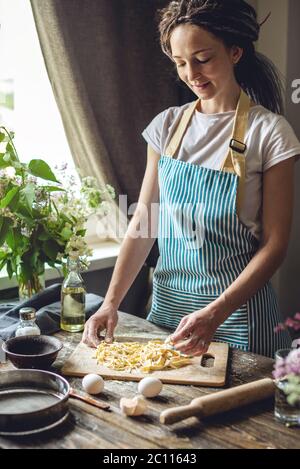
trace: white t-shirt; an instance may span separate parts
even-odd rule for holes
[[[263,173],[277,164],[287,159],[300,155],[300,144],[292,128],[285,118],[271,112],[259,104],[250,108],[248,128],[245,141],[248,150],[245,155],[246,161],[245,197],[240,214],[240,220],[257,239],[261,239],[262,227],[262,195]],[[196,110],[192,117],[181,144],[177,159],[194,164],[219,171],[228,152],[229,143],[232,135],[235,111],[213,114],[204,114]],[[164,153],[184,112],[192,103],[188,103],[179,107],[171,107],[157,115],[141,134],[147,142],[158,154],[168,156]]]

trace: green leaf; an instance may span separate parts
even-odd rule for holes
[[[70,229],[66,227],[64,227],[60,234],[63,239],[65,240],[69,240],[71,237],[73,233],[74,232]]]
[[[86,234],[86,229],[82,229],[84,230],[78,230],[76,233],[77,236],[82,236],[83,238]]]
[[[57,257],[57,254],[60,252],[61,248],[59,244],[55,241],[50,239],[50,240],[45,241],[43,244],[43,249],[46,254],[49,258],[50,260],[55,261]]]
[[[14,252],[15,250],[15,240],[13,232],[14,231],[10,228],[7,234],[6,238],[6,242],[9,248],[11,248]]]
[[[25,242],[23,241],[27,239],[20,233],[18,228],[10,228],[6,238],[7,245],[13,250],[15,257],[16,253],[22,248],[23,250],[25,245],[26,247],[26,240]]]
[[[6,264],[7,260],[5,259],[3,260],[1,260],[0,263],[0,273]]]
[[[19,192],[20,198],[21,199],[19,199],[21,203],[26,209],[31,215],[32,211],[32,206],[35,200],[35,188],[34,184],[29,184]]]
[[[31,211],[23,204],[19,201],[19,203],[17,207],[15,209],[15,213],[18,217],[19,218],[24,220],[29,226],[33,228],[36,224],[35,220],[33,218]]]
[[[11,162],[9,162],[5,161],[4,156],[5,158],[6,153],[0,153],[0,169],[1,169],[11,166]]]
[[[13,270],[12,265],[10,260],[8,260],[6,264],[7,272],[10,279],[12,278],[13,274]]]
[[[61,192],[66,192],[66,190],[60,187],[54,186],[42,186],[49,192],[56,192],[54,191]]]
[[[11,263],[12,272],[17,272],[17,265],[16,260],[13,256],[10,261]]]
[[[30,280],[32,278],[33,270],[29,264],[25,262],[23,262],[20,264],[21,272],[21,276],[24,282],[26,282]]]
[[[11,162],[12,161],[18,161],[18,159],[16,155],[15,150],[11,143],[8,143],[6,147],[6,152],[8,153],[5,153],[10,155]]]
[[[40,275],[44,274],[45,270],[45,263],[43,262],[39,259],[38,258],[36,265],[36,270],[38,275]]]
[[[1,251],[0,249],[0,260],[5,259],[7,256],[7,252],[5,251]]]
[[[0,142],[4,141],[5,137],[6,137],[5,133],[1,132],[0,133]]]
[[[41,229],[37,237],[37,239],[41,241],[45,241],[51,238],[51,235],[46,231],[42,229]]]
[[[62,212],[59,214],[62,219],[63,220],[68,223],[72,225],[75,223],[63,213]],[[75,220],[76,222],[76,219]]]
[[[56,178],[50,167],[45,161],[38,159],[33,159],[35,160],[31,160],[28,166],[28,167],[30,174],[35,175],[33,176],[39,177],[43,179],[59,183],[59,182]]]
[[[13,221],[9,218],[5,217],[3,217],[1,226],[0,231],[0,247],[3,245],[6,240],[6,238],[11,226],[13,225]]]
[[[19,187],[15,187],[11,189],[2,200],[0,204],[0,209],[2,209],[8,206],[12,201],[16,195],[19,191]]]

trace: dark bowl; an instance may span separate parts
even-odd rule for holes
[[[16,368],[39,369],[45,369],[49,368],[56,358],[63,345],[61,341],[51,336],[42,335],[38,336],[21,336],[12,338],[3,343],[2,348],[10,360]]]

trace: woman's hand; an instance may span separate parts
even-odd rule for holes
[[[214,307],[209,305],[206,307],[188,315],[183,318],[175,331],[171,336],[171,340],[176,350],[188,355],[199,356],[207,352],[207,351],[220,322],[216,320],[217,315]]]
[[[103,304],[97,312],[91,316],[89,320],[86,322],[82,340],[86,344],[91,347],[97,347],[100,342],[104,339],[108,342],[112,342],[113,338],[114,330],[117,324],[118,320],[118,316],[117,309],[111,305],[107,305]],[[105,337],[98,335],[104,330],[106,330]]]

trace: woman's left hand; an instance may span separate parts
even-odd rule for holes
[[[210,304],[208,306],[200,310],[190,314],[184,317],[173,334],[171,334],[171,339],[175,349],[185,354],[196,356],[199,356],[206,353],[217,329],[220,324],[216,319],[216,311]]]

